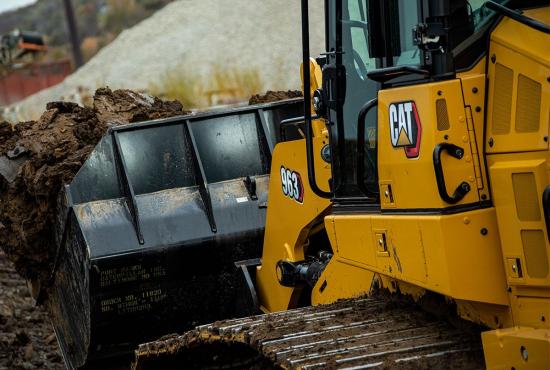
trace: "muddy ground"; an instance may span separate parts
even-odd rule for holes
[[[62,360],[51,324],[49,322],[47,313],[41,308],[35,306],[24,280],[16,273],[15,269],[4,253],[0,250],[0,370],[35,369],[64,369]]]

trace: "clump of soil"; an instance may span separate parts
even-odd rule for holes
[[[273,102],[288,99],[304,97],[303,96],[302,92],[298,90],[278,91],[273,91],[269,90],[264,94],[257,94],[252,96],[249,101],[249,105],[252,105]]]
[[[45,369],[60,370],[65,369],[57,344],[53,329],[43,308],[34,306],[33,300],[30,296],[24,280],[19,277],[4,253],[0,249],[0,369]]]
[[[103,88],[96,91],[92,108],[82,107],[74,103],[60,102],[49,103],[39,120],[21,123],[13,127],[6,122],[0,123],[0,157],[5,156],[10,159],[10,163],[18,162],[13,178],[2,173],[0,177],[0,240],[1,246],[15,265],[18,272],[25,278],[43,281],[51,270],[51,264],[55,254],[54,227],[56,211],[56,201],[62,186],[72,180],[95,146],[110,126],[185,114],[182,105],[176,101],[166,102],[157,98],[127,90],[112,91],[108,88]]]

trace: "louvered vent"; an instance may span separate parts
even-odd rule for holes
[[[449,130],[450,126],[449,118],[446,101],[445,99],[438,99],[436,102],[437,125],[438,130],[441,131]]]
[[[538,200],[536,182],[535,177],[533,173],[514,173],[512,176],[512,180],[516,206],[517,216],[520,221],[539,221],[541,217],[540,209]]]
[[[541,99],[541,84],[525,76],[520,74],[518,78],[518,86],[516,112],[516,132],[538,132],[540,123]]]
[[[492,130],[493,134],[506,134],[510,132],[513,85],[513,70],[504,66],[501,64],[497,63],[495,67],[494,97],[492,114],[493,126]]]

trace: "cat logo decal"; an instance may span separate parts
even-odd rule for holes
[[[419,156],[421,133],[422,130],[419,116],[416,105],[414,101],[406,101],[404,102],[392,103],[389,107],[389,121],[392,147],[397,148],[404,148],[407,158],[415,158]]]

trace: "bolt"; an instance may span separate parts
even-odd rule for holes
[[[488,142],[489,146],[492,147],[494,146],[494,139],[491,137]]]
[[[523,346],[522,345],[520,349],[521,355],[524,361],[528,361],[528,353],[527,349]]]
[[[545,322],[545,317],[543,314],[541,317],[541,321],[544,322]]]
[[[444,135],[444,139],[447,140],[449,139],[449,135],[445,134],[447,135]]]
[[[547,142],[548,142],[548,138],[549,140],[548,136],[544,136],[544,141]]]
[[[481,197],[482,200],[486,200],[487,199],[487,195],[486,194],[482,194]]]
[[[510,294],[512,292],[512,288],[510,287],[509,286],[507,290]]]
[[[481,107],[480,106],[476,106],[475,111],[479,113],[480,111],[481,113]]]
[[[440,89],[437,93],[438,96],[442,96],[443,94],[443,93]]]
[[[488,229],[486,228],[482,228],[480,231],[481,235],[486,236],[488,233]]]
[[[491,57],[491,62],[494,64],[496,61],[496,56],[494,53]]]
[[[478,91],[478,88],[477,87],[473,87],[472,90],[472,91],[475,95]]]

